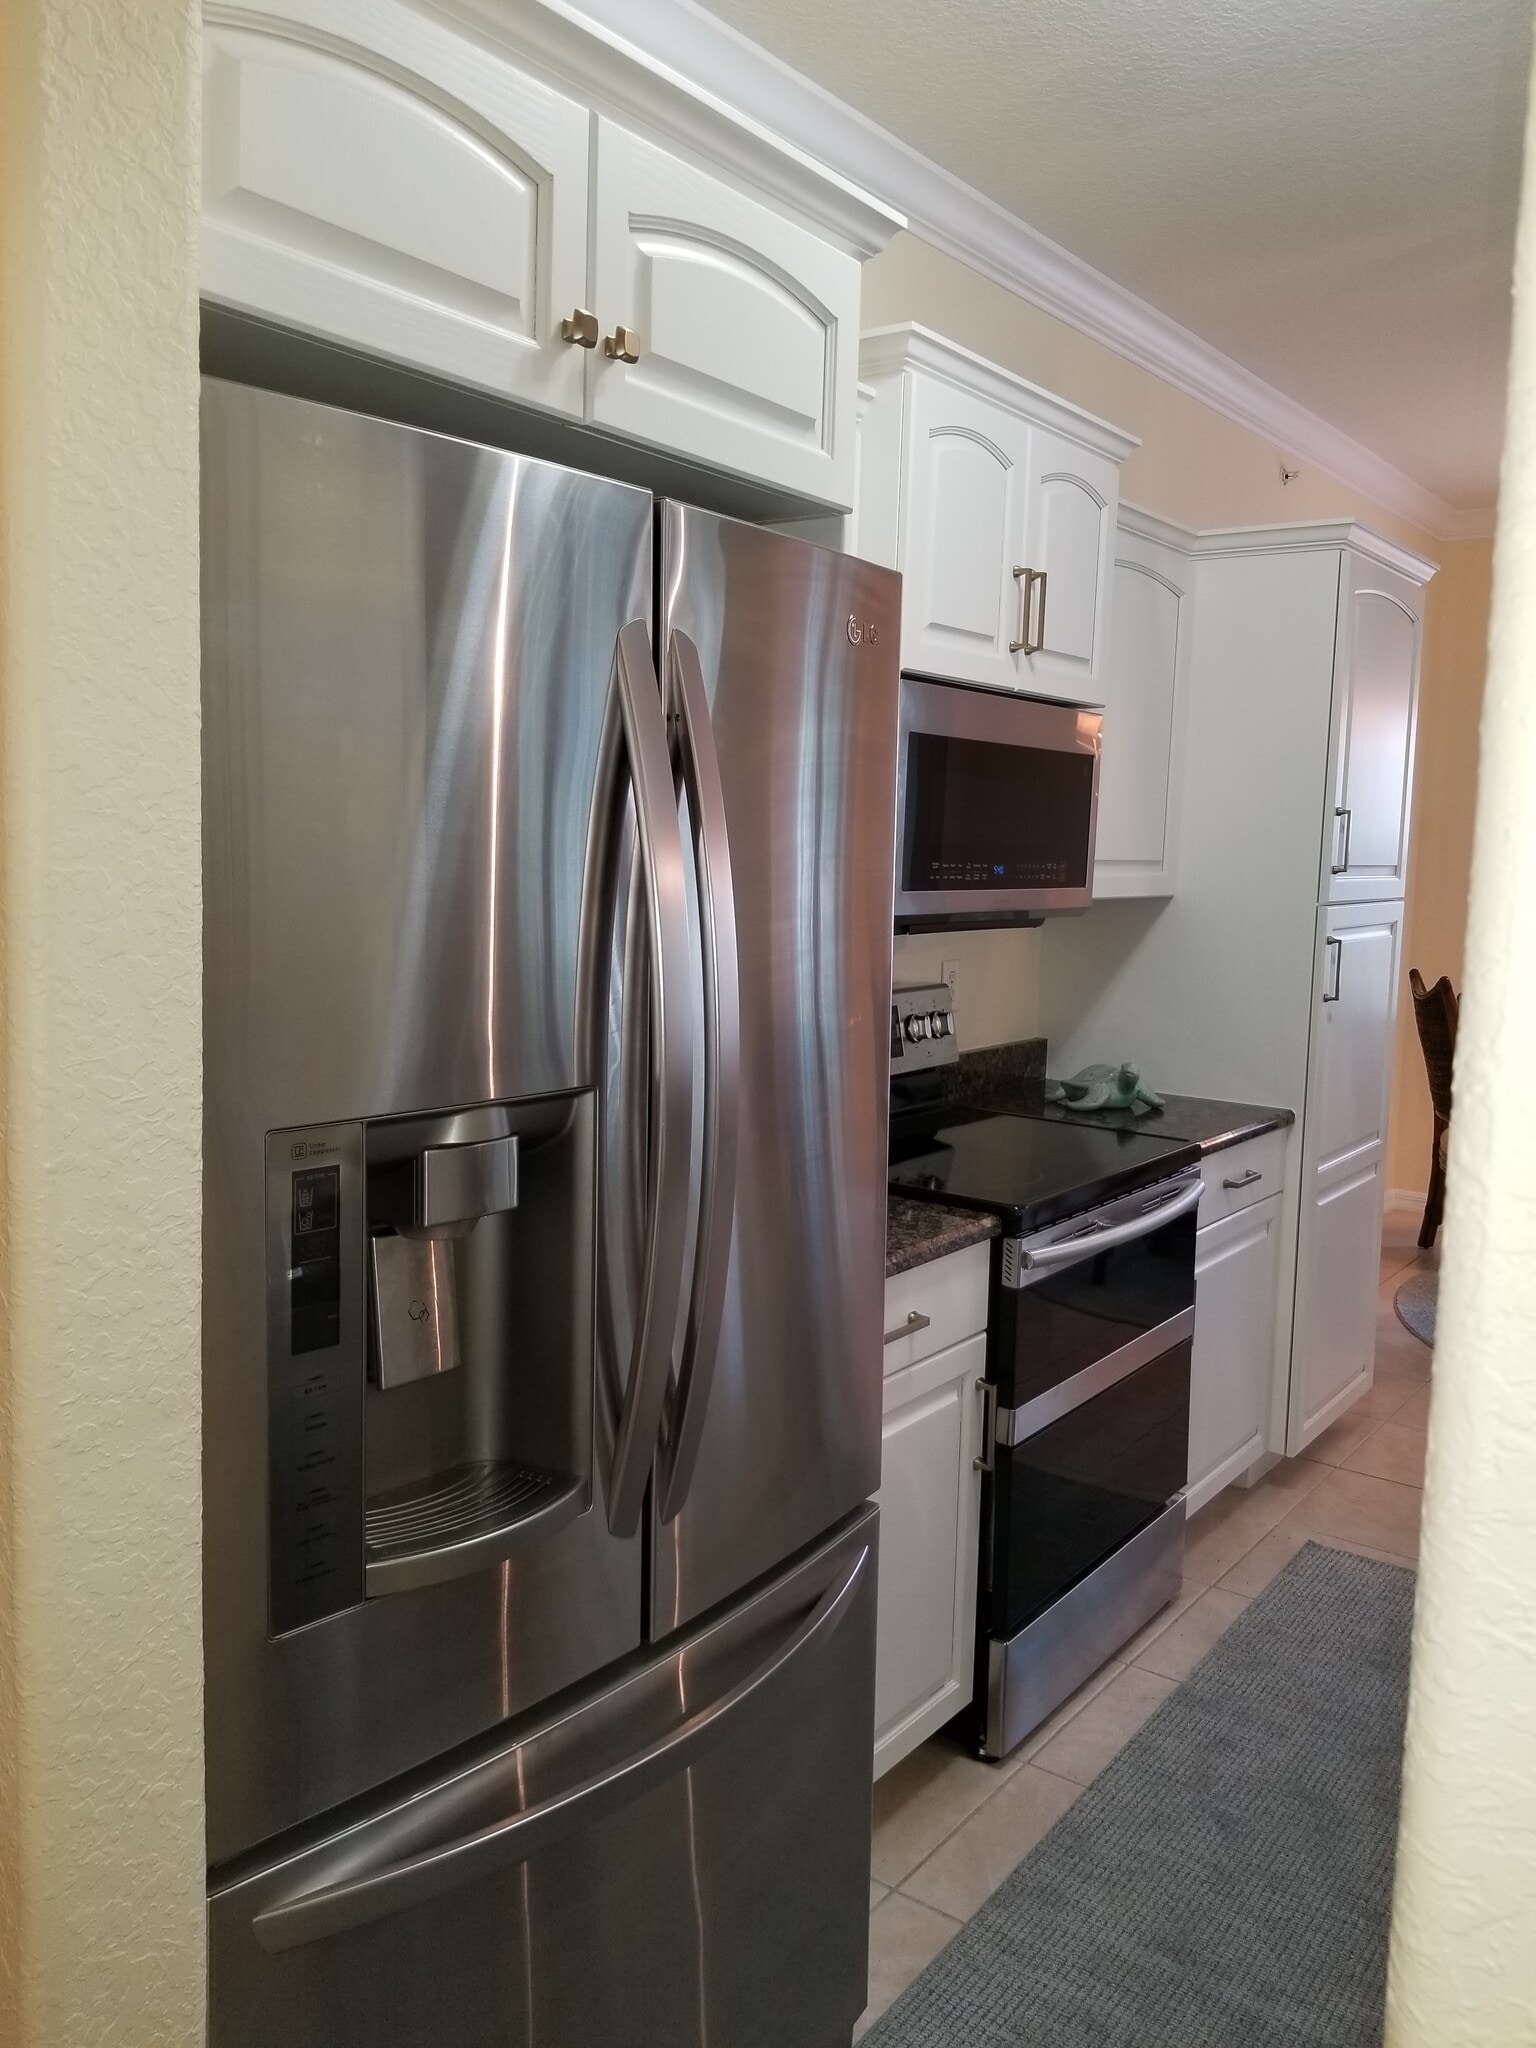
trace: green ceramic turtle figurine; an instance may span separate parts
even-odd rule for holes
[[[1103,1064],[1090,1065],[1071,1078],[1054,1084],[1047,1092],[1047,1099],[1080,1110],[1129,1110],[1137,1116],[1164,1108],[1163,1098],[1142,1083],[1138,1066],[1126,1063],[1118,1066]]]

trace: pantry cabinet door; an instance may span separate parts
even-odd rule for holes
[[[382,0],[288,0],[281,12],[209,8],[204,33],[202,291],[223,306],[578,418],[584,403],[584,351],[561,340],[560,320],[582,303],[585,285],[590,115],[584,108],[425,14]]]
[[[1402,903],[1392,902],[1327,907],[1319,912],[1313,1019],[1303,1130],[1303,1169],[1287,1446],[1294,1456],[1367,1390],[1372,1380],[1387,1112],[1399,971]]]
[[[840,510],[850,510],[854,496],[860,267],[855,259],[725,182],[608,120],[599,119],[594,204],[594,302],[603,335],[590,366],[590,416],[593,423]]]
[[[1020,686],[1018,658],[1011,645],[1019,636],[1026,525],[1030,429],[1019,415],[941,380],[918,374],[909,378],[898,561],[903,577],[902,666],[919,673],[1013,690]]]
[[[1037,426],[1031,438],[1028,524],[1024,562],[1036,574],[1019,659],[1018,686],[1032,693],[1092,704],[1102,703],[1120,470],[1115,460]]]
[[[881,1775],[969,1703],[974,1686],[976,1586],[980,1515],[981,1381],[985,1368],[986,1337],[981,1333],[885,1378],[882,1450],[880,1568],[877,1637],[875,1775]]]
[[[1330,811],[1325,823],[1322,898],[1336,902],[1400,897],[1405,889],[1424,595],[1421,587],[1348,550],[1342,557],[1339,623],[1330,752]]]

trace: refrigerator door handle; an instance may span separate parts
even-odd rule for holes
[[[763,1661],[707,1704],[684,1714],[669,1730],[608,1771],[558,1787],[525,1810],[466,1834],[458,1834],[403,1858],[391,1855],[396,1828],[382,1823],[374,1842],[354,1839],[344,1853],[346,1875],[267,1906],[253,1915],[253,1933],[262,1947],[275,1953],[324,1940],[434,1899],[523,1862],[573,1832],[589,1826],[696,1763],[720,1742],[736,1734],[744,1717],[772,1701],[785,1674],[825,1648],[852,1607],[872,1554],[867,1541],[812,1607]],[[461,1786],[451,1783],[423,1796],[412,1815],[413,1829],[430,1828],[432,1803],[440,1799],[450,1817],[462,1803]],[[515,1799],[521,1782],[519,1751],[513,1749],[497,1762]]]
[[[669,1522],[684,1505],[696,1465],[717,1354],[734,1228],[740,1104],[740,1013],[735,896],[722,782],[699,653],[690,636],[674,631],[668,651],[668,704],[679,734],[680,771],[693,831],[701,911],[704,1053],[703,1149],[697,1250],[688,1319],[672,1414],[667,1418],[658,1469],[660,1518]]]
[[[649,940],[651,1033],[655,1102],[644,1249],[629,1369],[616,1428],[608,1492],[608,1521],[614,1536],[631,1537],[639,1527],[669,1379],[685,1276],[692,1144],[693,1030],[684,854],[660,691],[645,623],[633,620],[617,636],[613,680],[630,774]]]

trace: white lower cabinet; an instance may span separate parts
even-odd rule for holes
[[[980,1333],[885,1378],[882,1438],[881,1528],[877,1647],[875,1775],[882,1774],[965,1706],[972,1698],[975,1650],[975,1613],[981,1482],[980,1459],[985,1336]]]
[[[1275,1193],[1225,1215],[1198,1231],[1196,1259],[1196,1315],[1191,1380],[1188,1512],[1193,1513],[1244,1472],[1264,1451],[1276,1341],[1277,1294],[1280,1265],[1281,1198]]]

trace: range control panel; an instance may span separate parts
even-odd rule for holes
[[[957,1062],[959,1055],[953,1012],[953,991],[943,982],[894,988],[891,1012],[890,1069],[893,1076]]]

